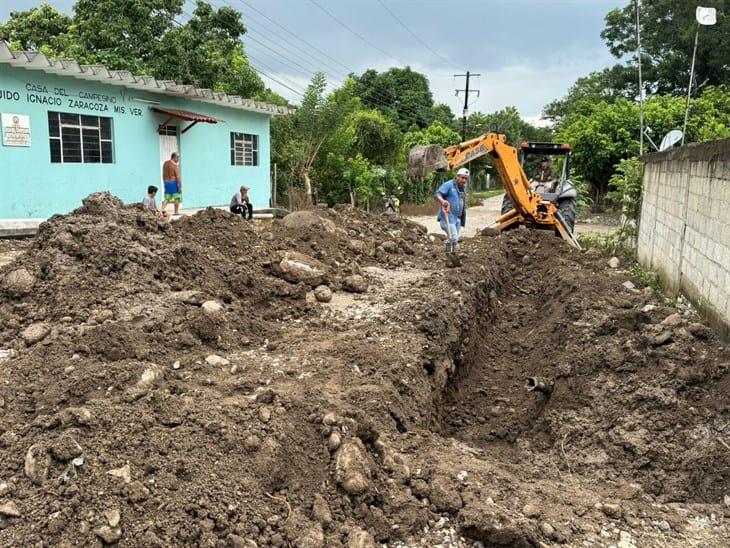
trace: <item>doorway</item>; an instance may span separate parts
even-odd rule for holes
[[[158,127],[160,155],[160,177],[162,177],[162,166],[164,162],[170,159],[173,152],[179,152],[178,126],[172,125],[162,125]]]

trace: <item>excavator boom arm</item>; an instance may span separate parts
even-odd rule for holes
[[[409,156],[409,172],[421,177],[430,171],[446,167],[454,169],[483,156],[489,156],[497,170],[506,193],[514,207],[496,219],[493,225],[486,229],[491,233],[496,234],[513,225],[522,224],[532,227],[554,229],[564,239],[574,247],[581,247],[562,217],[555,203],[544,201],[540,195],[532,192],[529,181],[519,161],[516,148],[507,143],[505,134],[488,133],[479,137],[442,150],[438,146],[414,147]]]
[[[505,142],[507,136],[495,133],[488,133],[474,139],[444,149],[449,168],[454,169],[488,154],[498,172],[505,190],[515,208],[517,213],[526,217],[538,217],[538,205],[541,199],[531,192],[529,181],[519,161],[516,149]]]

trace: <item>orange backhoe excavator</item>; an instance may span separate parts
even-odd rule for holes
[[[490,235],[497,235],[505,229],[519,225],[523,225],[532,228],[552,230],[575,248],[581,248],[573,232],[572,222],[567,222],[561,210],[559,197],[565,192],[550,192],[539,194],[532,191],[529,180],[524,171],[518,157],[517,149],[507,143],[505,134],[488,133],[476,138],[444,149],[436,145],[416,146],[409,153],[408,175],[412,178],[422,178],[430,172],[441,169],[454,169],[485,155],[490,157],[499,174],[506,193],[505,204],[511,204],[511,209],[503,208],[503,213],[483,232]],[[558,151],[567,154],[570,147],[566,145],[557,145],[550,143],[539,143],[546,150]],[[573,208],[575,203],[575,191],[571,188],[571,199]],[[564,177],[562,183],[567,182]]]

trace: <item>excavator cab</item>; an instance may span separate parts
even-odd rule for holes
[[[534,171],[535,158],[562,158],[562,162],[552,162],[560,164],[560,172],[551,185],[546,191],[538,193],[545,204],[550,203],[556,204],[561,216],[570,232],[573,233],[575,224],[577,192],[569,178],[570,169],[571,149],[569,144],[545,142],[523,142],[519,148],[520,164],[525,172]],[[513,205],[509,197],[505,195],[502,205],[501,212],[503,214],[511,210]]]

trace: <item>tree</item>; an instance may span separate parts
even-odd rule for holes
[[[455,117],[449,106],[442,103],[440,103],[433,106],[432,111],[432,117],[433,121],[437,121],[444,125],[448,127],[452,127],[455,121]]]
[[[412,129],[422,129],[429,125],[434,119],[434,103],[428,80],[425,76],[406,67],[407,68],[392,68],[385,72],[379,73],[373,69],[368,70],[360,76],[353,76],[356,84],[355,92],[366,107],[380,110],[393,119],[403,132]],[[443,108],[439,110],[443,115]]]
[[[376,110],[364,110],[354,112],[348,116],[345,125],[351,136],[351,141],[355,152],[374,164],[382,166],[387,166],[395,162],[401,150],[401,135],[395,123]]]
[[[715,7],[719,11],[717,25],[702,27],[695,69],[698,85],[718,85],[730,81],[730,19],[727,15],[730,8],[730,0],[645,0],[641,5],[642,66],[648,89],[655,93],[681,94],[687,88],[696,27],[695,11],[697,6]],[[634,82],[636,73],[635,2],[630,0],[624,8],[611,10],[606,16],[606,27],[601,34],[615,58],[627,60],[622,66],[632,76],[626,82]]]
[[[156,49],[156,53],[149,65],[153,75],[158,78],[173,80],[234,95],[240,95],[246,97],[258,97],[265,93],[264,83],[249,63],[241,40],[246,31],[241,19],[241,13],[228,6],[223,6],[216,10],[208,3],[198,0],[192,17],[182,26],[173,28],[165,33]]]
[[[69,31],[69,45],[65,53],[83,63],[101,63],[112,69],[132,71],[137,74],[146,72],[147,67],[152,66],[158,51],[158,46],[167,32],[173,27],[175,18],[180,14],[184,0],[78,0],[74,7],[75,15]]]
[[[633,89],[634,84],[626,81],[626,73],[625,68],[616,64],[614,67],[592,72],[587,76],[578,78],[562,99],[556,99],[544,107],[543,116],[555,122],[560,122],[575,108],[579,101],[587,100],[594,101],[612,101],[623,96],[631,97],[635,96]],[[630,80],[635,80],[633,73]],[[627,88],[632,91],[626,92]]]
[[[494,132],[506,134],[508,143],[517,146],[522,142],[526,140],[546,141],[550,139],[551,133],[550,128],[539,128],[525,121],[520,115],[516,107],[508,106],[501,110],[487,114],[477,112],[470,115],[467,121],[468,137],[476,137],[484,133]]]
[[[357,104],[347,93],[333,93],[329,98],[324,95],[326,80],[323,72],[317,72],[306,90],[300,107],[292,117],[292,123],[288,132],[289,139],[283,146],[281,154],[289,168],[303,183],[310,204],[314,201],[314,187],[310,176],[314,163],[326,141],[334,134],[344,115]]]
[[[72,22],[71,18],[57,11],[47,3],[43,3],[39,6],[26,11],[16,11],[10,12],[10,18],[8,22],[0,25],[0,39],[5,40],[15,49],[26,50],[39,50],[48,55],[54,55],[63,49],[64,38]]]

